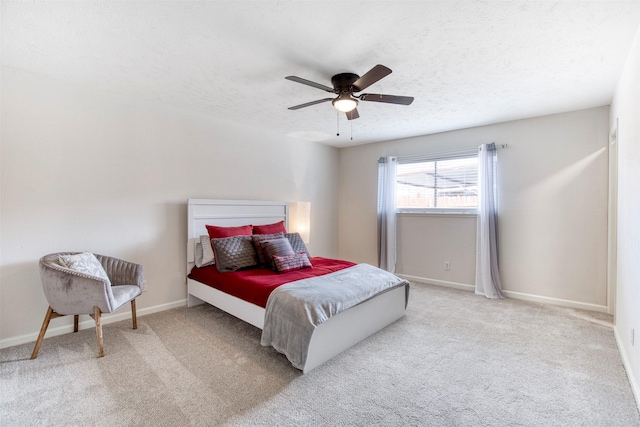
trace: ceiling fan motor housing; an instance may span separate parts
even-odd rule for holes
[[[334,75],[331,79],[331,81],[336,93],[341,93],[346,92],[351,93],[355,88],[352,89],[353,83],[357,81],[361,77],[356,74],[352,73],[342,73]]]

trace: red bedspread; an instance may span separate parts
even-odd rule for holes
[[[299,280],[323,275],[350,267],[356,264],[351,262],[320,257],[312,257],[311,262],[314,267],[281,274],[267,269],[253,269],[235,272],[219,273],[215,266],[199,268],[194,266],[189,277],[205,284],[254,304],[264,307],[271,292],[277,287],[283,284]]]

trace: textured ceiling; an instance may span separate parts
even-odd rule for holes
[[[78,2],[2,2],[2,65],[47,75],[115,93],[195,111],[304,140],[312,140],[339,147],[426,134],[609,104],[618,78],[640,22],[640,1],[485,1],[340,1]],[[364,91],[416,97],[410,107],[361,101],[359,108],[360,118],[349,123],[328,102],[292,112],[287,107],[327,97],[326,92],[283,79],[290,74],[330,86],[331,75],[342,72],[364,73],[378,63],[393,69],[393,73]],[[339,116],[341,136],[335,136]]]

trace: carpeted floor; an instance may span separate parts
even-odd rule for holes
[[[97,359],[94,329],[46,339],[36,360],[29,360],[32,343],[0,350],[0,426],[78,425],[109,426],[127,425],[184,426],[188,425],[343,426],[347,425],[416,426],[640,426],[640,417],[614,339],[610,316],[514,300],[492,301],[468,292],[418,284],[412,286],[407,316],[305,376],[291,366],[285,357],[259,345],[260,331],[212,307],[179,308],[138,318],[139,329],[133,331],[128,320],[104,326],[105,358]]]

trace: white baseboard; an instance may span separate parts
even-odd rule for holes
[[[524,300],[535,302],[548,304],[597,312],[608,313],[609,311],[607,306],[593,304],[576,301],[555,298],[530,294],[512,291],[503,290],[503,293],[509,298]],[[397,274],[397,275],[410,281],[435,285],[475,292],[475,286],[473,285],[459,283],[407,275]]]
[[[617,346],[622,359],[623,365],[625,369],[638,409],[640,412],[640,388],[637,380],[633,373],[629,360],[624,348],[621,344],[622,341],[620,336],[618,327],[614,325],[614,334]]]
[[[451,288],[469,291],[474,291],[475,287],[472,285],[465,284],[435,279],[434,279],[395,273],[400,277],[412,282],[424,283],[429,284]]]
[[[0,349],[31,342],[35,342],[39,334],[39,330],[36,332],[0,340]],[[169,303],[158,305],[137,310],[137,318],[150,314],[174,308],[186,306],[186,299]],[[103,325],[123,320],[131,319],[131,314],[129,303],[121,308],[121,312],[112,314],[103,314],[101,317]],[[50,324],[46,332],[45,338],[56,336],[73,332],[73,324],[67,324],[52,328]],[[95,328],[95,321],[87,316],[81,316],[89,318],[79,322],[79,330],[91,328]],[[43,320],[45,313],[42,313]]]
[[[570,300],[549,297],[504,290],[503,292],[507,297],[511,298],[524,300],[572,308],[605,313],[609,313],[608,307],[606,306],[588,303]]]

